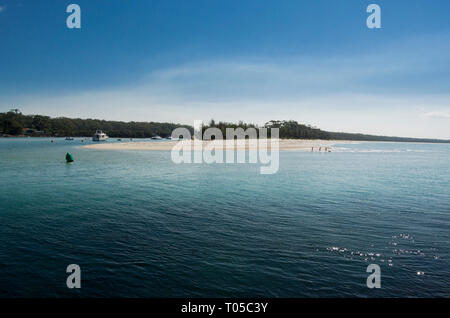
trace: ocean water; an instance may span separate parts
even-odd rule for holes
[[[280,171],[274,175],[259,175],[259,164],[189,164],[175,165],[170,158],[170,152],[120,151],[103,151],[83,149],[79,140],[71,141],[34,138],[22,139],[2,138],[0,145],[0,297],[352,297],[450,297],[450,144],[366,143],[335,146],[333,153],[285,152],[280,153]],[[82,289],[68,289],[66,267],[74,263],[81,267]],[[381,269],[381,289],[369,289],[366,285],[368,264],[378,264]],[[68,150],[74,155],[75,163],[66,165],[64,157]]]

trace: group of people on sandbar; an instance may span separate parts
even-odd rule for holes
[[[318,151],[321,152],[322,150],[322,148],[324,148],[324,151],[327,152],[331,152],[331,148],[330,147],[318,147]],[[314,152],[314,147],[313,148],[312,146],[311,151]]]

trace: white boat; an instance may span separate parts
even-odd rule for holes
[[[163,138],[157,135],[150,138],[153,140],[162,140]]]
[[[98,129],[92,138],[93,141],[105,141],[109,138],[103,131],[99,130]]]

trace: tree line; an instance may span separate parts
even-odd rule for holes
[[[48,116],[38,115],[24,115],[18,109],[14,109],[0,114],[0,132],[4,135],[17,136],[22,135],[62,137],[66,136],[79,137],[92,136],[97,129],[101,129],[111,137],[136,138],[148,138],[156,136],[169,137],[174,129],[180,127],[185,127],[193,134],[193,126],[170,123],[146,122],[133,122],[111,121],[92,119],[73,119],[64,117],[52,118]],[[272,120],[260,127],[254,124],[241,122],[235,123],[211,120],[209,123],[203,126],[203,132],[210,127],[218,128],[222,133],[225,139],[227,128],[242,128],[245,130],[249,128],[255,128],[258,133],[258,128],[277,128],[279,129],[279,137],[282,139],[307,139],[377,141],[420,142],[441,142],[450,143],[450,140],[446,140],[381,136],[362,134],[335,132],[328,132],[312,126],[301,124],[296,121],[290,120]],[[271,138],[270,129],[267,132],[267,137]]]
[[[79,137],[92,136],[97,129],[103,130],[111,137],[138,138],[148,138],[156,136],[169,137],[174,129],[180,127],[186,127],[193,132],[193,128],[189,126],[171,123],[145,122],[133,122],[111,121],[92,119],[73,119],[64,117],[52,118],[48,116],[36,115],[24,115],[17,110],[4,113],[0,113],[0,131],[5,135],[10,135],[15,136],[22,135],[47,136],[62,137],[66,136]]]
[[[450,143],[450,140],[435,139],[419,138],[397,137],[393,136],[383,136],[355,133],[331,132],[330,133],[333,140],[343,140],[366,141],[374,141],[397,142],[415,142],[438,143]]]
[[[279,128],[279,138],[284,139],[330,139],[333,137],[327,132],[311,126],[300,124],[297,122],[292,120],[288,121],[272,120],[268,122],[263,126],[259,127],[258,125],[245,123],[241,121],[237,123],[223,122],[222,121],[218,122],[211,120],[208,124],[203,126],[203,131],[209,128],[216,128],[220,130],[225,139],[227,128],[242,128],[245,130],[249,128],[255,128],[259,134],[258,128],[268,128],[267,133],[267,137],[271,138],[271,128]]]

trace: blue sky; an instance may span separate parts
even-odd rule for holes
[[[0,0],[0,112],[16,106],[26,113],[39,113],[53,116],[88,117],[118,120],[168,121],[192,124],[194,119],[241,120],[262,124],[270,119],[291,119],[330,130],[404,136],[450,138],[450,2],[445,0],[378,1],[350,0],[335,1],[311,0],[176,0],[151,1],[147,0],[41,0]],[[72,3],[80,5],[82,12],[82,28],[78,30],[66,28],[66,6]],[[382,29],[371,30],[366,27],[366,8],[372,2],[381,6]]]

